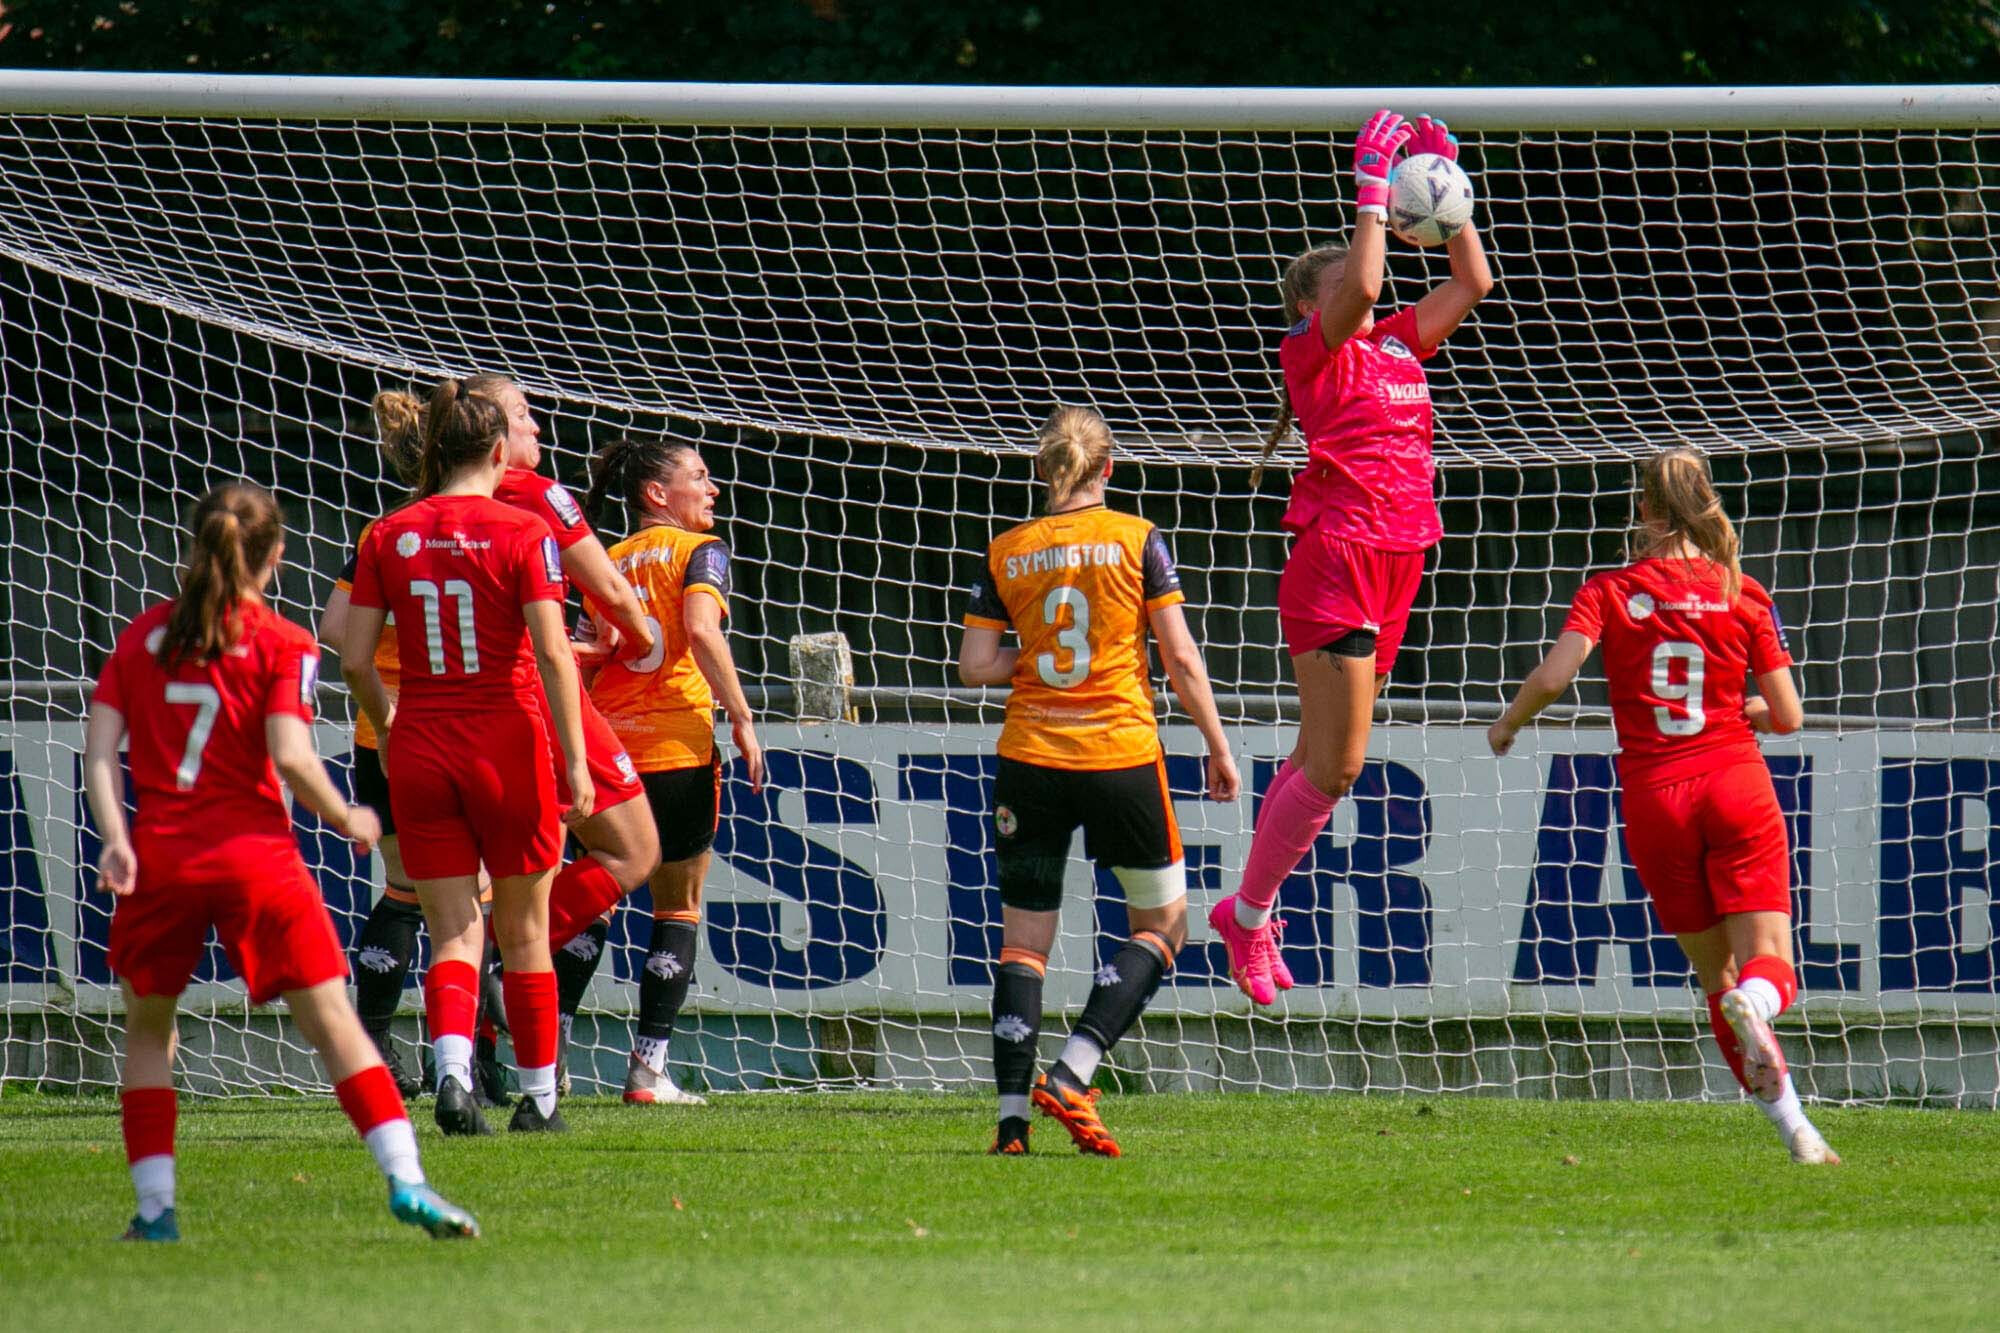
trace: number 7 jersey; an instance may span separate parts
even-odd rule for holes
[[[1661,785],[1697,776],[1741,758],[1762,759],[1745,714],[1746,678],[1792,665],[1770,594],[1747,575],[1733,604],[1725,597],[1722,568],[1706,561],[1647,559],[1592,577],[1577,594],[1563,629],[1601,643],[1615,726],[1620,746],[1619,773],[1625,785]]]
[[[1144,519],[1095,506],[1030,520],[1001,535],[992,544],[963,622],[968,628],[1015,629],[1021,646],[997,751],[1005,758],[1048,767],[1091,771],[1127,768],[1154,762],[1160,755],[1146,643],[1149,612],[1184,601],[1179,579],[1162,534]]]

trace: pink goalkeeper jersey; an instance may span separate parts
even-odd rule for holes
[[[1343,539],[1384,551],[1422,551],[1437,543],[1442,534],[1433,488],[1432,407],[1423,362],[1436,352],[1419,341],[1414,307],[1402,309],[1334,349],[1325,347],[1318,311],[1292,328],[1281,345],[1280,358],[1285,386],[1308,447],[1308,464],[1296,475],[1283,525],[1296,535],[1317,528]]]

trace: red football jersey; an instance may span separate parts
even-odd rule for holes
[[[1623,782],[1652,785],[1677,781],[1706,772],[1735,755],[1758,758],[1756,739],[1745,717],[1746,679],[1792,665],[1770,594],[1746,575],[1734,604],[1724,599],[1722,568],[1707,562],[1648,559],[1592,577],[1577,594],[1564,627],[1600,643],[1620,749],[1619,770]]]
[[[550,480],[529,469],[508,468],[494,494],[497,501],[536,515],[548,525],[559,550],[563,551],[585,538],[594,535],[579,503],[561,483]]]
[[[354,606],[386,609],[393,614],[403,674],[397,706],[400,716],[474,712],[518,702],[537,709],[538,674],[522,608],[537,600],[563,600],[559,549],[546,524],[532,515],[483,496],[433,496],[385,516],[370,528],[357,555],[351,600]]]
[[[266,742],[265,719],[277,713],[312,721],[319,652],[312,636],[257,602],[243,604],[238,642],[209,664],[184,661],[169,673],[155,656],[174,604],[166,601],[147,610],[123,631],[96,684],[94,701],[116,709],[125,717],[137,811],[133,824],[134,848],[142,865],[161,872],[239,835],[291,837],[290,820]]]

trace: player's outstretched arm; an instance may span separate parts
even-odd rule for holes
[[[375,647],[387,621],[387,610],[371,607],[354,607],[349,605],[343,618],[342,637],[337,649],[344,681],[380,736],[388,737],[395,706],[374,664]]]
[[[369,807],[347,802],[332,783],[316,751],[310,727],[301,717],[276,712],[265,717],[266,742],[273,764],[296,798],[328,825],[352,841],[362,854],[372,852],[382,833],[379,818]]]
[[[1182,605],[1176,603],[1149,612],[1150,625],[1159,645],[1162,662],[1176,697],[1204,737],[1207,748],[1207,786],[1211,800],[1234,801],[1240,793],[1240,778],[1228,740],[1222,727],[1202,655],[1188,627]]]
[[[1757,675],[1755,679],[1760,698],[1749,700],[1745,707],[1745,717],[1755,731],[1765,734],[1790,734],[1800,729],[1804,722],[1804,709],[1790,670],[1786,667]]]
[[[93,702],[88,712],[83,765],[85,791],[102,846],[99,864],[99,886],[119,897],[132,893],[136,874],[136,860],[130,840],[122,793],[122,784],[117,755],[126,730],[123,713],[105,703]]]
[[[345,631],[351,603],[349,594],[344,588],[334,587],[321,613],[317,629],[318,642],[326,649],[344,657],[342,650],[345,643]]]
[[[1419,338],[1427,348],[1436,346],[1454,331],[1473,307],[1491,292],[1494,282],[1476,227],[1469,222],[1446,243],[1452,275],[1418,303],[1416,309]],[[1406,149],[1411,156],[1431,154],[1458,161],[1459,144],[1444,122],[1422,114],[1416,118]]]
[[[1508,754],[1520,730],[1569,689],[1577,673],[1596,645],[1592,639],[1575,631],[1565,631],[1523,684],[1501,718],[1488,731],[1489,745],[1496,756]]]
[[[599,539],[593,535],[572,544],[560,554],[564,573],[576,583],[605,622],[617,631],[616,650],[627,658],[644,657],[655,645],[655,637],[638,597],[628,581],[617,570]]]
[[[1002,631],[978,626],[969,626],[964,630],[957,665],[959,680],[968,687],[1008,685],[1013,678],[1019,653],[1019,648],[1002,648],[1001,643]]]
[[[1356,333],[1379,299],[1385,266],[1388,181],[1398,154],[1412,132],[1401,116],[1385,109],[1375,114],[1360,131],[1355,145],[1356,219],[1339,283],[1319,308],[1321,337],[1328,349],[1337,349]]]
[[[1415,308],[1418,336],[1426,347],[1435,347],[1453,333],[1473,308],[1491,292],[1495,284],[1476,226],[1469,222],[1446,243],[1451,269],[1450,277],[1420,299]]]
[[[566,817],[572,822],[588,818],[594,810],[594,784],[590,776],[583,733],[579,677],[558,602],[544,599],[527,602],[522,608],[540,676],[564,760],[572,796],[571,810]]]
[[[731,720],[732,738],[743,761],[753,791],[762,791],[764,776],[764,755],[755,731],[753,714],[745,696],[721,622],[722,608],[715,598],[700,590],[687,592],[683,601],[683,620],[694,661]]]

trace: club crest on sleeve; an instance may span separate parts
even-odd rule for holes
[[[563,522],[566,527],[573,528],[582,523],[583,517],[580,507],[562,484],[553,482],[545,491],[544,498],[550,508]]]
[[[1655,601],[1650,594],[1643,592],[1636,592],[1628,599],[1627,606],[1629,614],[1636,620],[1642,620],[1650,617],[1655,611]]]
[[[1014,836],[1018,830],[1018,819],[1009,806],[1001,805],[995,809],[994,819],[996,830],[1001,837],[1006,838]]]
[[[1404,342],[1394,335],[1384,335],[1379,341],[1378,345],[1384,352],[1401,359],[1414,359],[1414,354]]]
[[[1287,337],[1299,336],[1307,332],[1312,324],[1309,316],[1300,320],[1288,330]]]
[[[545,571],[548,582],[557,583],[562,581],[562,571],[560,554],[553,537],[544,537],[540,543],[545,564]]]
[[[398,555],[406,559],[414,557],[422,547],[422,538],[415,531],[406,531],[398,536],[395,546],[395,550]]]
[[[319,668],[319,660],[317,652],[308,652],[301,655],[300,689],[300,703],[309,706],[314,700]]]
[[[144,647],[148,654],[157,655],[164,640],[166,631],[164,626],[159,626],[150,631],[145,640]]]

